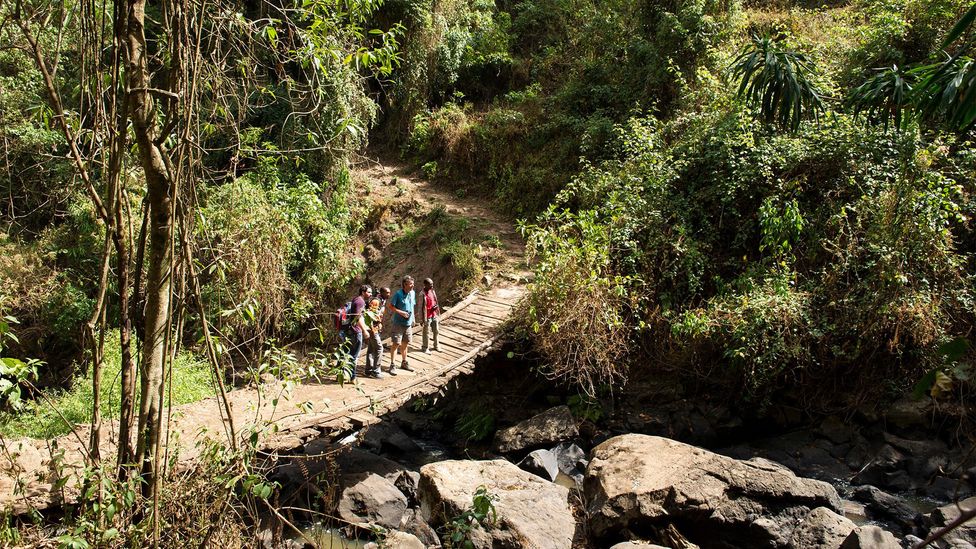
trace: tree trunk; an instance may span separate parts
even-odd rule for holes
[[[159,429],[162,410],[161,399],[169,320],[171,275],[173,214],[172,206],[175,187],[166,157],[167,153],[162,144],[156,142],[158,131],[149,73],[144,24],[145,16],[145,0],[128,0],[126,38],[127,54],[128,104],[141,164],[145,174],[150,214],[146,286],[145,331],[141,369],[140,405],[136,458],[141,465],[144,477],[144,493],[147,498],[155,496],[158,486],[158,460],[155,455],[160,436]]]

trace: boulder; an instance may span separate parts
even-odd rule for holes
[[[864,525],[853,530],[840,547],[843,549],[901,549],[901,546],[893,534],[875,525]]]
[[[836,416],[830,416],[821,423],[818,429],[818,433],[835,444],[844,444],[850,442],[853,437],[853,431],[850,425],[849,425]]]
[[[440,547],[441,543],[436,532],[424,519],[421,513],[417,510],[411,509],[407,509],[402,518],[399,530],[415,536],[428,547]]]
[[[632,541],[634,540],[618,543],[610,547],[610,549],[667,549],[665,547],[648,542],[642,541]]]
[[[790,549],[806,549],[810,548],[829,549],[836,549],[840,547],[856,526],[852,521],[824,507],[818,507],[809,513],[795,529],[790,539],[789,545]]]
[[[518,463],[518,467],[528,472],[536,475],[550,481],[555,481],[560,471],[555,454],[548,450],[534,450]]]
[[[337,512],[342,519],[351,523],[374,523],[389,529],[396,529],[400,524],[407,507],[407,498],[396,488],[394,484],[380,475],[369,473],[361,473],[354,475],[347,475],[342,478],[343,489],[339,501]]]
[[[344,474],[371,473],[377,474],[394,483],[407,469],[401,464],[368,451],[357,448],[349,448],[348,450],[342,451],[335,455],[334,459],[337,470]]]
[[[902,429],[918,428],[919,427],[924,428],[930,425],[932,421],[932,402],[929,398],[917,400],[909,398],[905,398],[893,403],[885,413],[885,418],[888,424],[893,425]]]
[[[574,480],[577,485],[581,485],[583,480],[588,462],[585,452],[578,446],[572,443],[562,443],[550,450],[556,456],[559,473],[561,472]]]
[[[419,472],[407,470],[405,470],[398,475],[394,480],[394,484],[408,499],[409,503],[414,507],[417,503],[417,485],[418,487],[420,477]]]
[[[390,531],[384,535],[381,543],[371,542],[365,544],[363,549],[379,549],[383,548],[398,549],[427,549],[424,543],[414,535],[405,532],[397,531]]]
[[[474,493],[481,485],[498,498],[494,503],[498,521],[485,525],[484,531],[488,539],[477,542],[496,548],[519,547],[571,548],[577,525],[568,501],[570,490],[523,471],[506,460],[483,461],[461,460],[448,460],[423,466],[418,490],[423,516],[432,526],[439,526],[457,517],[472,506]]]
[[[672,440],[650,436],[630,434],[612,438],[593,449],[584,484],[584,500],[590,502],[588,513],[591,532],[599,538],[608,538],[623,530],[642,531],[676,524],[689,540],[704,547],[714,547],[723,544],[737,546],[787,546],[795,526],[814,508],[823,507],[839,512],[842,502],[832,486],[821,481],[799,478],[783,467],[763,461],[740,461]]]
[[[362,446],[376,453],[387,452],[395,457],[415,455],[422,452],[422,448],[392,421],[383,421],[370,426],[361,437]]]
[[[939,501],[952,501],[965,498],[972,496],[973,492],[968,482],[961,479],[958,480],[939,475],[937,475],[928,482],[922,489],[925,495]]]
[[[861,470],[855,476],[852,481],[855,484],[867,484],[876,486],[889,487],[891,478],[899,473],[906,463],[906,456],[889,444],[885,444]]]
[[[904,534],[914,533],[921,520],[921,516],[906,500],[883,491],[873,486],[859,486],[854,491],[853,495],[855,499],[864,503],[870,518],[890,522],[898,526]]]
[[[519,423],[514,426],[497,432],[494,439],[493,448],[497,453],[512,453],[550,445],[579,436],[577,427],[568,406],[558,406]]]
[[[968,511],[976,508],[976,496],[956,503],[952,503],[935,509],[925,517],[925,521],[933,530],[937,530],[959,518],[961,510]],[[946,535],[944,539],[954,546],[968,544],[976,545],[976,518],[961,525]]]

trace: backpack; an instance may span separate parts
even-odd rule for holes
[[[345,328],[350,326],[354,316],[350,314],[352,309],[352,301],[347,301],[345,305],[336,310],[334,317],[334,322],[336,330],[340,331]]]

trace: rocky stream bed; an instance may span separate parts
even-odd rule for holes
[[[511,400],[493,394],[499,428],[481,444],[446,439],[447,425],[461,423],[458,410],[471,408],[487,390],[483,378],[455,390],[436,411],[419,412],[406,408],[342,441],[314,439],[280,460],[273,477],[282,486],[280,508],[314,510],[322,515],[289,516],[296,523],[311,524],[303,538],[279,526],[265,530],[262,545],[273,547],[417,547],[447,547],[460,522],[473,548],[667,547],[678,548],[909,548],[975,504],[971,454],[935,425],[945,413],[929,401],[899,401],[881,416],[826,417],[813,424],[773,415],[759,428],[719,405],[688,402],[674,394],[637,404],[620,397],[618,407],[596,422],[587,410],[555,403],[556,397]],[[947,535],[934,546],[963,548],[976,546],[976,523],[969,523]],[[493,500],[493,511],[480,522],[470,519],[476,491],[482,486]]]

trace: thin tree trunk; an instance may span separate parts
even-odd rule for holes
[[[157,477],[158,461],[155,456],[160,434],[159,430],[162,408],[163,369],[167,353],[166,349],[170,304],[172,249],[172,203],[175,186],[167,166],[166,151],[161,143],[157,143],[157,126],[149,72],[144,23],[145,19],[145,0],[128,0],[126,38],[128,91],[129,109],[142,167],[145,174],[150,212],[149,218],[146,292],[145,331],[141,369],[140,404],[136,458],[141,465],[144,478],[144,496],[153,498],[158,488]]]

